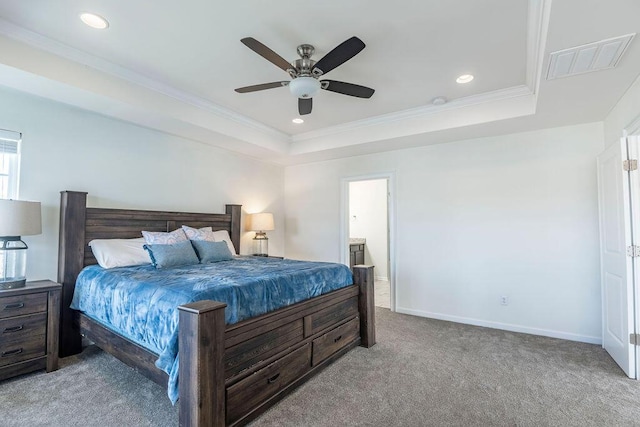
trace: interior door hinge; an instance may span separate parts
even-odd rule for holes
[[[638,169],[638,160],[634,159],[629,159],[631,160],[624,160],[623,163],[623,170],[626,171],[634,171]]]
[[[627,249],[627,256],[632,257],[640,257],[640,246],[634,246],[628,246]]]
[[[640,345],[640,336],[639,334],[631,333],[630,336],[630,344],[635,345]]]

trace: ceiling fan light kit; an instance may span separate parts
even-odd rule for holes
[[[317,62],[311,59],[316,49],[310,44],[298,45],[297,50],[300,58],[290,63],[262,43],[251,37],[243,38],[241,42],[261,56],[288,73],[292,80],[254,85],[235,89],[239,93],[246,93],[276,88],[289,85],[290,92],[298,99],[298,110],[300,115],[310,114],[312,110],[312,98],[321,89],[345,95],[362,98],[369,98],[375,93],[374,89],[350,83],[331,80],[319,80],[320,77],[346,62],[364,49],[365,45],[360,39],[354,36],[340,44]]]
[[[291,93],[298,98],[311,98],[317,93],[321,86],[320,81],[313,77],[302,76],[296,78],[289,83],[289,88]]]

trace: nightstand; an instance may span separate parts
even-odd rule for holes
[[[44,280],[40,281],[27,282],[25,287],[0,291],[0,381],[5,379],[44,368],[49,372],[56,370],[58,366],[59,321],[61,285],[52,281]]]

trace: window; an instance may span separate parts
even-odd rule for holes
[[[0,129],[0,198],[9,199],[18,199],[19,158],[20,154],[21,133]]]

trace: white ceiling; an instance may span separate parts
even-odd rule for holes
[[[204,0],[143,2],[67,0],[0,0],[0,84],[164,131],[268,160],[288,164],[544,127],[601,120],[640,73],[640,41],[634,39],[617,68],[549,82],[543,79],[550,52],[637,31],[640,3],[636,0],[457,0],[395,1],[378,0],[341,2],[333,0],[308,4],[290,0],[271,3],[255,0],[223,4]],[[303,42],[316,46],[315,60],[352,35],[357,35],[368,47],[326,77],[376,88],[374,96],[367,100],[321,91],[314,99],[314,109],[301,126],[290,122],[297,114],[297,103],[286,87],[239,95],[233,88],[288,79],[287,74],[241,44],[240,39],[251,35],[288,60],[296,59],[295,47]],[[77,15],[86,10],[107,17],[111,26],[102,32],[83,25]],[[467,85],[456,84],[455,77],[465,73],[475,74],[475,80]],[[440,108],[429,104],[435,96],[445,96],[451,101]]]

